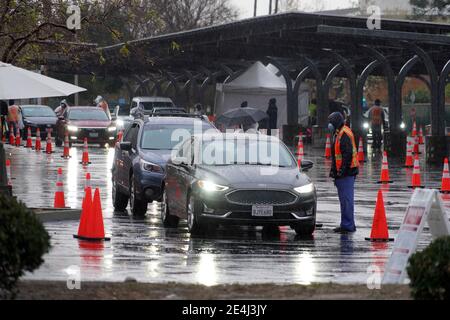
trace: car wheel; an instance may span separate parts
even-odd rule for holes
[[[179,217],[170,214],[167,195],[166,190],[164,190],[162,198],[161,209],[161,219],[163,224],[165,228],[177,228],[179,223]]]
[[[201,219],[199,216],[199,207],[200,203],[196,200],[194,196],[190,195],[188,196],[187,207],[187,223],[189,232],[194,236],[201,235],[205,234],[206,230],[204,223],[202,223]]]
[[[309,222],[300,223],[294,226],[293,228],[298,236],[303,237],[308,237],[312,236],[314,232],[316,227],[316,223],[315,218],[313,221]]]
[[[120,192],[118,188],[117,189],[117,184],[113,178],[112,187],[112,193],[113,205],[116,211],[125,211],[128,204],[128,196]]]
[[[132,214],[136,216],[145,216],[145,215],[147,211],[148,202],[144,200],[139,200],[136,196],[136,189],[134,175],[132,174],[130,178],[130,206]]]

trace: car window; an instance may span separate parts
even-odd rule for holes
[[[124,135],[124,142],[131,142],[134,149],[135,148],[136,148],[137,135],[139,130],[139,125],[137,124],[133,124]],[[133,143],[134,141],[134,145]]]
[[[133,130],[133,135],[132,133],[131,140],[132,146],[136,151],[137,147],[137,140],[140,127],[141,126],[137,125],[136,126]]]
[[[82,109],[71,109],[69,113],[68,118],[71,120],[90,120],[107,121],[109,120],[107,115],[102,109],[98,108],[84,108]]]

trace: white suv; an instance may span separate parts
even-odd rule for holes
[[[133,98],[130,110],[130,116],[135,117],[139,115],[151,115],[154,107],[163,108],[175,108],[175,104],[173,102],[170,98],[160,97],[137,97]]]

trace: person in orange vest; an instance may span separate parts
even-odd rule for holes
[[[373,148],[380,149],[382,145],[382,126],[384,127],[385,123],[384,112],[383,108],[381,106],[381,102],[378,98],[377,101],[376,99],[374,105],[369,111],[369,117],[371,125],[373,140],[373,145],[372,143]]]
[[[16,131],[20,129],[19,126],[20,113],[19,106],[15,104],[15,100],[11,100],[9,101],[8,114],[8,118],[9,130],[13,132],[15,136],[16,135]]]
[[[356,177],[359,173],[359,164],[357,154],[357,149],[354,135],[351,129],[345,125],[345,120],[343,116],[340,112],[333,112],[328,119],[330,132],[333,134],[332,149],[332,165],[330,175],[334,180],[337,189],[340,202],[341,212],[341,222],[340,227],[333,229],[337,233],[351,233],[356,231],[354,216],[354,186]]]

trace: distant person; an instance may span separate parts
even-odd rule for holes
[[[55,112],[58,118],[65,117],[65,115],[68,110],[69,106],[66,100],[65,99],[61,101],[59,106],[55,109]]]
[[[201,104],[196,104],[195,107],[195,113],[196,115],[200,115],[203,116],[204,114],[203,108]]]
[[[8,114],[8,105],[5,101],[1,100],[0,103],[0,140],[2,140],[4,136],[5,137],[7,130],[7,123],[6,125]]]
[[[106,100],[101,96],[97,96],[97,97],[94,101],[97,107],[98,107],[102,108],[107,115],[110,120],[111,118],[111,114],[109,108],[109,106]]]
[[[384,128],[385,121],[383,108],[381,106],[381,101],[378,99],[374,101],[374,106],[369,109],[369,118],[372,131],[373,141],[373,148],[380,149],[382,145],[382,125]]]
[[[8,115],[9,135],[11,132],[15,135],[17,132],[17,130],[20,130],[19,125],[20,117],[19,112],[20,114],[19,106],[15,104],[15,100],[10,100],[9,103],[8,111]]]
[[[313,126],[317,124],[317,101],[316,99],[312,99],[308,109],[309,109],[309,122],[310,126]]]
[[[279,128],[278,127],[278,111],[277,104],[276,106],[277,101],[275,98],[271,98],[269,102],[269,106],[266,112],[268,116],[268,125],[269,133],[268,131],[269,136],[271,134],[271,130]]]

